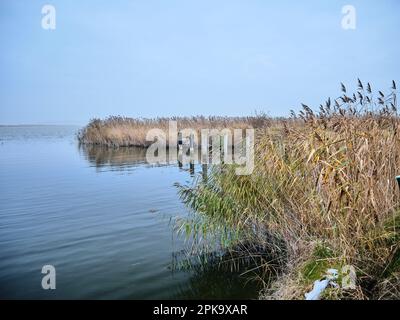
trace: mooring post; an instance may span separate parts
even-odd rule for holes
[[[178,153],[177,160],[178,158],[178,167],[181,168],[183,167],[183,152],[181,148],[179,148]]]
[[[396,177],[397,183],[398,181],[399,189],[400,187],[400,175]]]
[[[178,148],[180,151],[183,147],[183,144],[182,133],[180,130],[178,133]]]
[[[190,161],[189,168],[190,175],[191,175],[193,176],[195,172],[195,170],[194,161]]]

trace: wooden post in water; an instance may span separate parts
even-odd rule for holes
[[[189,169],[190,175],[191,175],[193,176],[195,172],[195,169],[194,162],[192,159],[190,162]]]
[[[181,168],[183,167],[183,152],[181,148],[181,146],[178,151],[178,157],[177,155],[178,163],[178,167]]]
[[[183,149],[183,142],[182,133],[180,130],[178,133],[178,149],[181,150]]]

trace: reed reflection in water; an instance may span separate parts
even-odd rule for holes
[[[155,162],[152,158],[149,164],[147,156],[147,149],[142,147],[122,147],[116,148],[94,145],[80,145],[79,148],[82,155],[94,166],[99,170],[103,168],[111,169],[118,171],[124,171],[144,166],[148,168],[155,167],[163,167],[167,166],[176,167],[183,171],[188,172],[193,178],[198,170],[206,180],[209,167],[210,166],[206,163],[201,164],[202,160],[200,152],[193,152],[187,147],[174,151],[174,156],[167,149],[166,156],[168,162],[155,163]],[[209,160],[211,162],[211,156]]]

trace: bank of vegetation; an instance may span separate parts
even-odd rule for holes
[[[328,288],[321,297],[327,299],[400,299],[400,190],[395,178],[400,174],[400,120],[397,108],[396,83],[385,93],[379,91],[374,93],[370,85],[359,81],[357,91],[353,94],[348,93],[346,87],[342,84],[342,95],[336,99],[327,101],[321,105],[318,112],[306,105],[289,119],[271,122],[266,126],[257,129],[255,164],[254,173],[248,176],[237,176],[233,166],[226,165],[212,168],[207,180],[198,179],[194,185],[179,186],[182,200],[196,213],[180,225],[180,229],[193,237],[198,246],[216,244],[226,250],[243,247],[241,254],[257,262],[257,266],[247,273],[256,274],[258,279],[264,281],[264,289],[259,296],[264,299],[304,299],[304,294],[312,289],[314,281],[323,278],[330,267],[339,270],[338,286]],[[352,269],[355,273],[355,282],[348,278]],[[230,256],[235,260],[236,252]]]
[[[157,118],[150,119],[142,118],[132,118],[117,116],[112,116],[105,119],[94,119],[78,133],[78,138],[79,142],[85,145],[98,145],[112,147],[124,147],[129,146],[146,147],[155,141],[146,139],[147,133],[152,129],[158,129],[163,130],[166,134],[166,141],[168,144],[168,139],[169,125],[170,121],[177,121],[177,130],[188,129],[192,129],[196,131],[199,138],[201,129],[216,129],[220,130],[226,128],[240,129],[265,127],[271,121],[264,115],[256,115],[245,117],[225,117],[213,116],[207,117],[203,116],[183,117]]]

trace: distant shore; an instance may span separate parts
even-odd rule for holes
[[[66,124],[0,124],[0,127],[78,127],[76,128],[82,127],[82,125]]]

